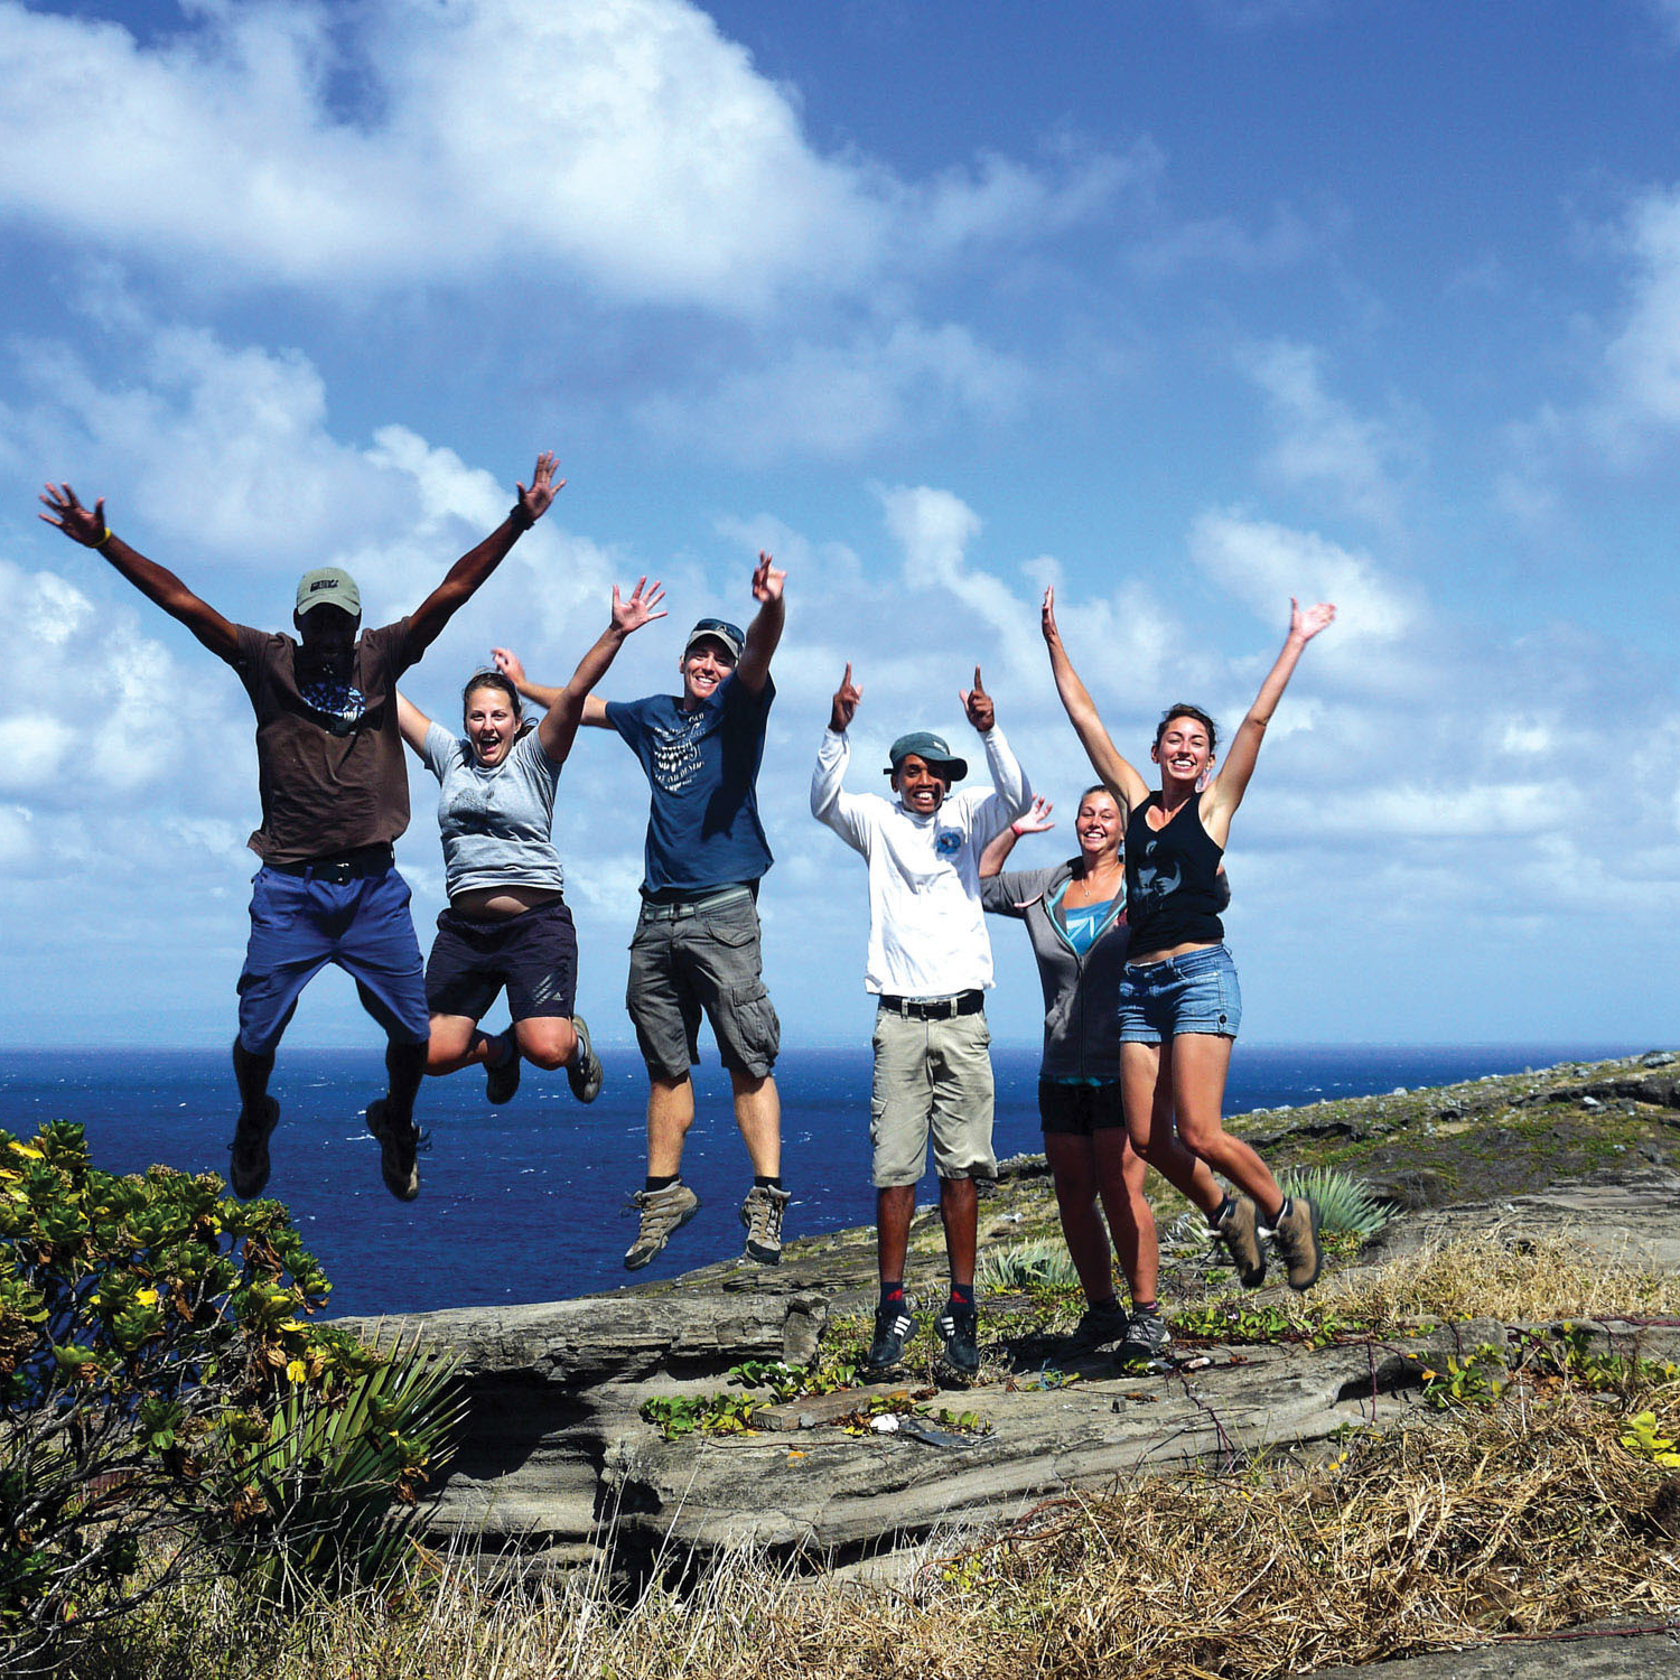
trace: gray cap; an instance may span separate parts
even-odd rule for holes
[[[930,731],[917,731],[898,737],[889,750],[890,765],[886,773],[890,775],[896,771],[904,758],[913,755],[921,757],[934,772],[950,782],[961,781],[968,773],[967,761],[952,754],[944,738]]]
[[[708,617],[697,622],[685,642],[684,656],[699,642],[708,639],[716,641],[726,647],[733,659],[738,663],[744,648],[744,634],[738,626],[729,621],[714,617]]]
[[[324,567],[306,572],[300,580],[297,593],[296,612],[301,615],[323,604],[337,607],[354,617],[360,617],[361,605],[358,587],[350,574],[340,568]]]

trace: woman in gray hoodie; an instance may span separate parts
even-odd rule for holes
[[[1018,836],[1054,827],[1043,799],[989,844],[980,861],[982,903],[988,912],[1023,920],[1038,966],[1045,1006],[1044,1040],[1038,1092],[1046,1155],[1051,1170],[1065,1239],[1089,1305],[1075,1334],[1088,1345],[1118,1344],[1121,1363],[1143,1363],[1157,1356],[1171,1339],[1157,1304],[1159,1255],[1154,1216],[1143,1191],[1147,1166],[1152,1164],[1211,1219],[1223,1207],[1224,1195],[1208,1168],[1172,1135],[1145,1160],[1130,1144],[1122,1107],[1119,1068],[1118,992],[1129,940],[1125,911],[1125,878],[1120,852],[1125,820],[1112,794],[1099,783],[1082,793],[1075,824],[1079,853],[1065,862],[1037,870],[1001,872]],[[1128,1315],[1115,1298],[1109,1233],[1134,1305]]]

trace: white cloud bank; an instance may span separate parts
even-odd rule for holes
[[[503,268],[563,267],[609,299],[687,304],[752,315],[790,288],[852,295],[888,268],[925,270],[978,245],[1053,231],[1090,214],[1155,164],[1147,148],[1130,157],[1067,151],[1036,169],[996,155],[915,183],[857,156],[821,156],[804,136],[795,99],[756,71],[749,53],[685,0],[380,0],[355,6],[198,0],[180,30],[146,46],[119,25],[33,12],[11,0],[0,5],[0,216],[124,255],[196,262],[199,284],[440,284]]]

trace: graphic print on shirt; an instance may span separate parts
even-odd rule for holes
[[[651,756],[653,777],[659,788],[668,794],[679,794],[692,785],[702,770],[703,762],[698,743],[699,733],[705,721],[704,713],[696,713],[691,720],[674,729],[667,729],[655,724],[651,730]]]
[[[366,701],[360,690],[346,678],[323,676],[298,683],[299,697],[315,716],[315,720],[335,736],[347,736],[355,730],[366,712]]]
[[[961,849],[963,836],[960,831],[952,829],[938,830],[936,837],[936,853],[942,857],[954,857]]]
[[[1149,860],[1154,854],[1156,842],[1152,839],[1145,844],[1143,859],[1137,867],[1134,898],[1140,902],[1134,907],[1140,910],[1169,896],[1182,885],[1182,867],[1176,863],[1170,875],[1162,874]]]

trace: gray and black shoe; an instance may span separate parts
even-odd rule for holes
[[[491,1041],[504,1043],[507,1053],[503,1060],[495,1063],[485,1062],[485,1096],[491,1106],[500,1107],[509,1103],[517,1092],[521,1081],[522,1059],[514,1029],[510,1027]]]
[[[1158,1310],[1135,1310],[1130,1316],[1125,1336],[1116,1352],[1117,1363],[1124,1368],[1143,1368],[1162,1358],[1171,1338],[1166,1322]]]
[[[589,1104],[595,1101],[601,1091],[604,1079],[604,1070],[600,1060],[593,1050],[588,1025],[581,1016],[572,1016],[570,1021],[577,1038],[576,1055],[566,1067],[567,1081],[572,1094],[577,1101],[583,1104]]]
[[[229,1183],[241,1200],[248,1200],[260,1194],[269,1179],[271,1168],[268,1140],[277,1125],[280,1111],[278,1101],[270,1095],[264,1095],[261,1109],[255,1115],[242,1107],[230,1147]]]
[[[382,1097],[369,1103],[366,1112],[367,1129],[380,1143],[382,1176],[387,1189],[401,1201],[412,1201],[419,1193],[419,1180],[416,1156],[421,1149],[429,1146],[429,1138],[420,1132],[411,1119],[405,1123],[393,1123],[387,1115],[387,1099]]]
[[[633,1194],[627,1206],[640,1212],[639,1234],[624,1256],[624,1268],[633,1270],[645,1267],[663,1250],[672,1234],[692,1219],[701,1205],[699,1196],[679,1180],[655,1191],[641,1190]]]
[[[1225,1245],[1235,1268],[1239,1282],[1244,1289],[1258,1288],[1264,1283],[1267,1270],[1266,1256],[1260,1240],[1259,1214],[1255,1203],[1247,1196],[1228,1197],[1220,1218],[1213,1228],[1216,1235]]]
[[[1288,1283],[1294,1291],[1306,1291],[1316,1282],[1322,1269],[1322,1251],[1318,1236],[1319,1214],[1315,1204],[1306,1196],[1298,1194],[1288,1198],[1287,1209],[1267,1235],[1278,1257],[1284,1263]]]
[[[980,1362],[977,1339],[978,1317],[976,1308],[949,1301],[935,1324],[943,1342],[942,1365],[945,1373],[962,1386],[978,1377]]]
[[[745,1254],[762,1265],[778,1265],[781,1257],[783,1216],[791,1197],[791,1192],[771,1186],[753,1185],[739,1211],[741,1220],[747,1231]]]
[[[1099,1304],[1088,1305],[1073,1331],[1073,1340],[1076,1347],[1096,1351],[1111,1347],[1126,1335],[1130,1321],[1128,1314],[1115,1298]]]
[[[914,1321],[905,1302],[877,1306],[874,1323],[874,1336],[866,1361],[866,1375],[877,1376],[887,1374],[902,1365],[906,1344],[914,1330]]]

